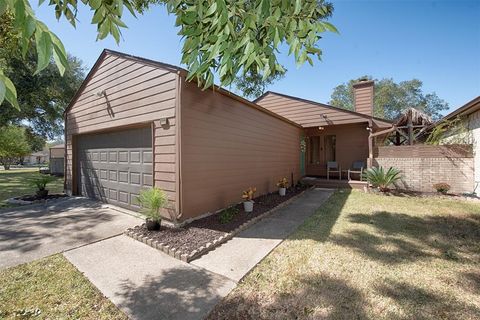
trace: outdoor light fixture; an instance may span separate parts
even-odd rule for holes
[[[366,130],[371,132],[372,130],[372,128],[371,127],[367,127]]]
[[[160,121],[160,125],[163,126],[167,126],[168,124],[168,118],[161,118]]]
[[[98,97],[101,97],[105,95],[105,90],[103,90],[96,93],[97,98]]]
[[[324,127],[320,126],[317,128],[320,130],[324,130]]]

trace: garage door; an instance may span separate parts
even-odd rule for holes
[[[138,209],[136,198],[142,188],[151,187],[153,183],[152,152],[152,140],[151,127],[132,129],[114,132],[81,135],[77,137],[77,177],[78,189],[81,195],[100,200],[134,210]]]

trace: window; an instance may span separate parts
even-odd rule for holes
[[[320,144],[320,136],[311,136],[309,139],[309,163],[312,164],[316,164],[319,162]]]
[[[334,135],[326,135],[324,139],[325,151],[325,160],[326,162],[331,161],[336,161],[336,136]]]

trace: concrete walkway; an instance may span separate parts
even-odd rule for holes
[[[53,254],[81,246],[120,234],[127,228],[138,224],[142,221],[131,215],[115,210],[110,207],[99,202],[83,198],[68,198],[68,199],[46,205],[37,205],[14,208],[0,211],[0,269],[28,262]]]
[[[192,261],[191,264],[224,276],[236,282],[238,282],[269,253],[286,238],[324,203],[333,192],[332,190],[316,188],[308,191],[299,198],[290,204],[280,209],[270,216],[262,220],[248,229],[240,233],[232,239],[214,250],[196,260]]]
[[[182,262],[144,244],[123,235],[111,238],[86,246],[63,253],[98,289],[132,319],[147,320],[153,319],[186,320],[203,319],[220,300],[227,295],[246,274],[272,250],[321,206],[333,191],[328,190],[314,189],[308,191],[302,196],[290,204],[280,209],[272,215],[262,220],[218,248],[190,264]]]
[[[119,236],[64,253],[68,260],[74,264],[100,291],[132,319],[143,319],[182,320],[203,319],[214,306],[236,286],[235,282],[223,277],[175,259],[142,243],[125,236]]]

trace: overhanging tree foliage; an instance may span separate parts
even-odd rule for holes
[[[308,62],[313,65],[313,59],[322,57],[318,42],[323,32],[328,31],[338,32],[334,26],[323,20],[332,13],[332,5],[321,0],[201,0],[193,1],[177,0],[82,0],[83,4],[91,8],[93,13],[92,23],[97,25],[97,40],[112,35],[118,43],[121,35],[121,28],[127,27],[122,20],[125,8],[133,15],[140,13],[151,4],[164,4],[168,12],[177,16],[176,25],[180,27],[179,35],[183,38],[182,61],[190,71],[188,79],[194,79],[205,88],[211,87],[214,80],[214,73],[218,75],[222,86],[231,84],[237,75],[251,72],[261,75],[264,80],[271,75],[283,72],[283,67],[276,61],[281,43],[286,44],[298,65]],[[36,18],[28,0],[1,0],[0,5],[0,16],[8,11],[13,14],[15,31],[18,35],[18,43],[25,58],[31,43],[35,42],[37,49],[36,74],[47,67],[52,55],[61,75],[68,66],[67,54],[60,40],[49,30],[47,26]],[[77,0],[50,0],[48,5],[52,5],[58,19],[64,17],[75,27],[78,5]],[[0,101],[5,99],[18,108],[17,93],[11,80],[0,69]]]
[[[448,103],[438,97],[436,93],[424,93],[422,89],[423,83],[417,79],[396,83],[390,78],[386,78],[379,80],[375,80],[374,94],[374,115],[381,118],[393,120],[400,116],[403,112],[409,108],[414,108],[427,114],[434,120],[441,118],[441,112],[448,109]],[[372,76],[365,76],[357,79],[353,79],[346,83],[341,84],[334,88],[329,104],[338,107],[350,110],[354,110],[353,84],[357,82],[361,79],[372,79]]]

